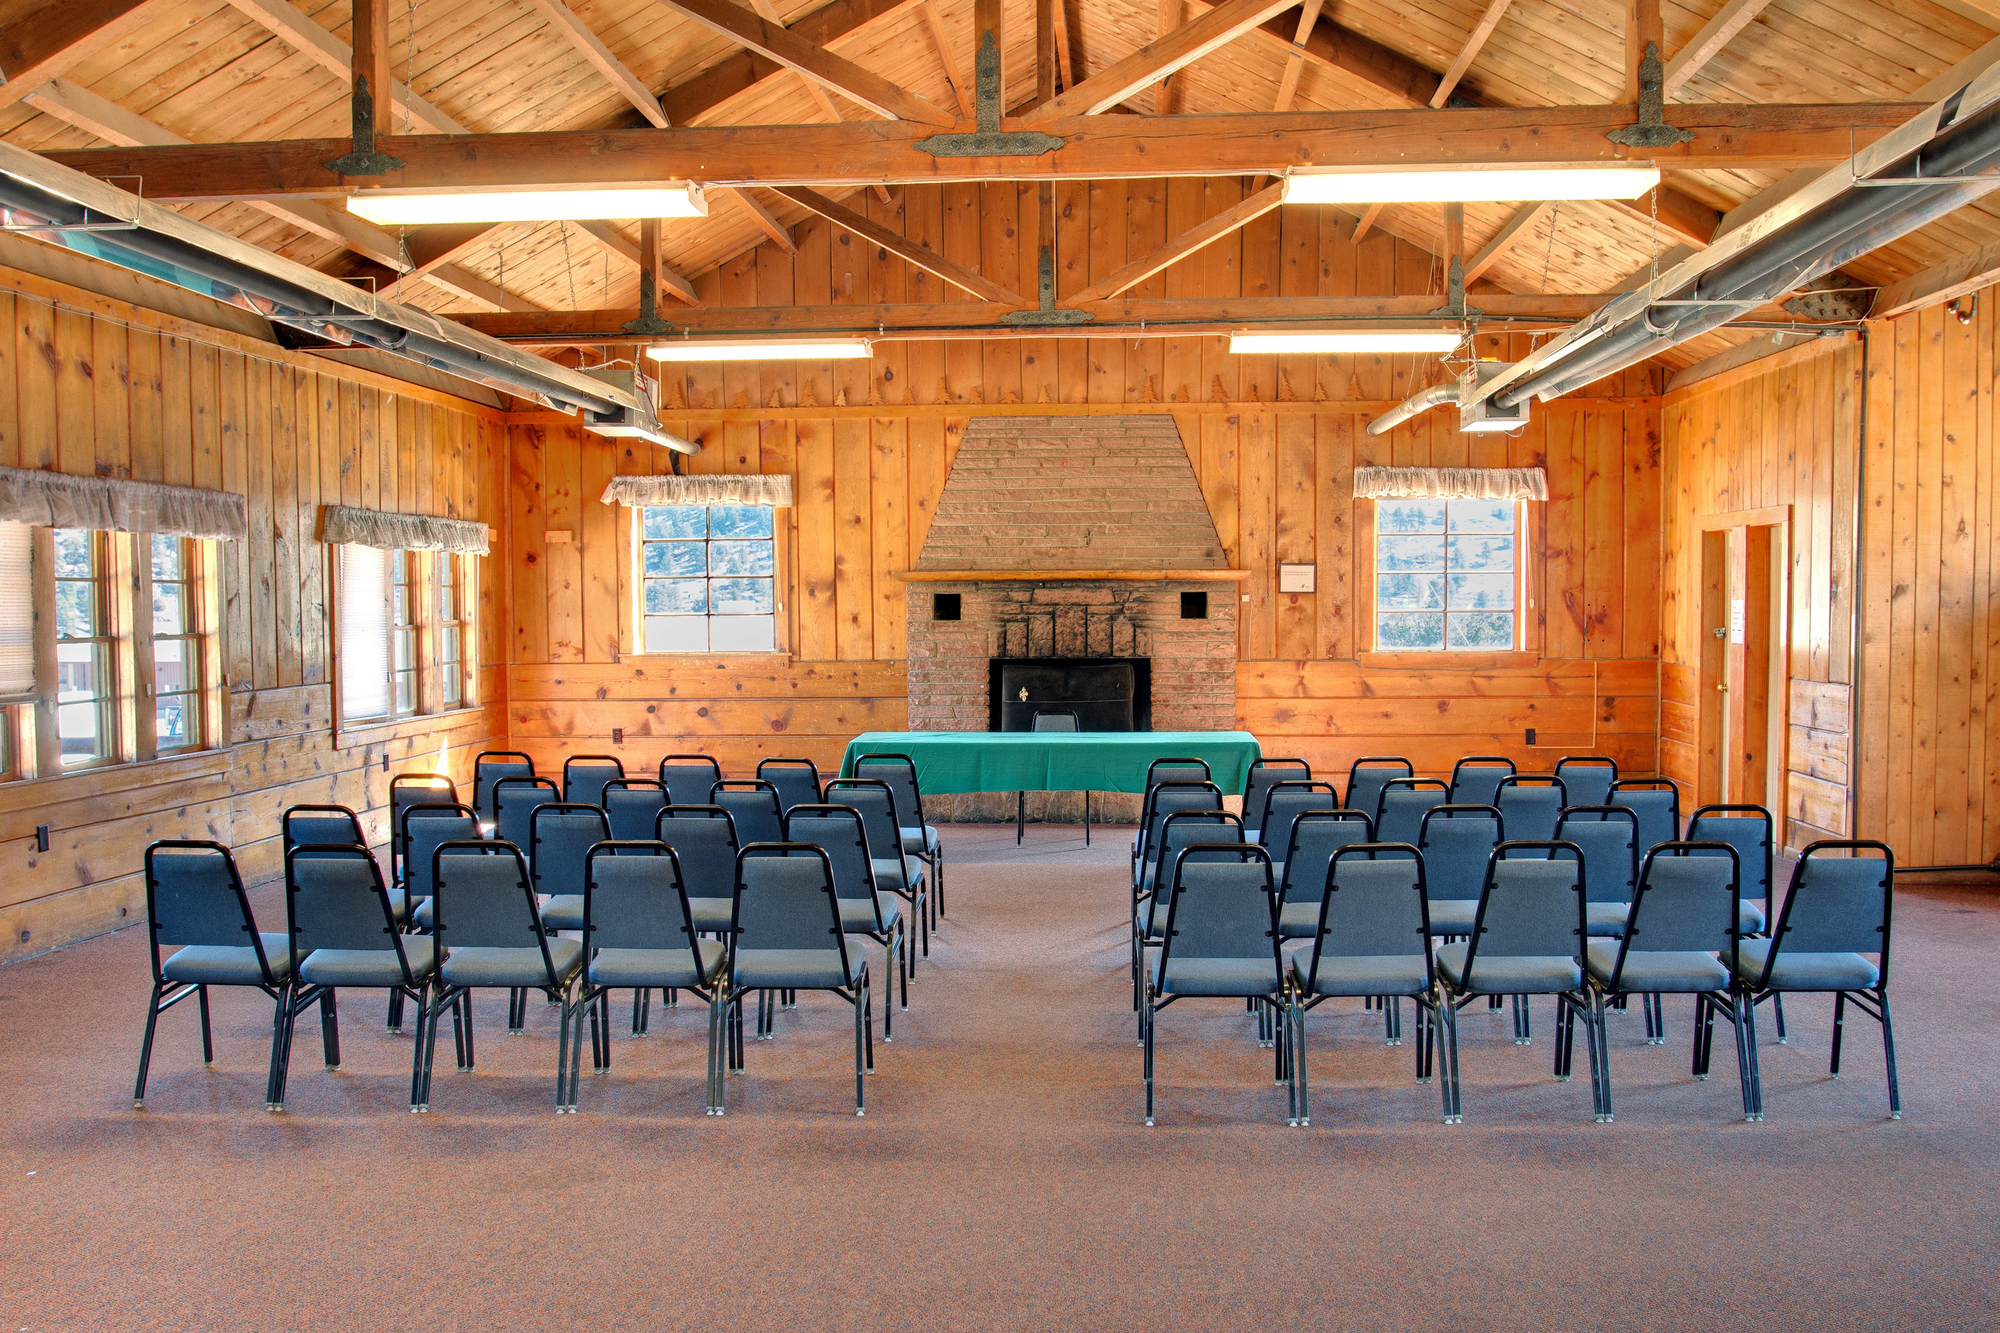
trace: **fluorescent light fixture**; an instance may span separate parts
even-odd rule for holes
[[[1443,353],[1453,351],[1462,342],[1462,335],[1456,331],[1358,330],[1347,331],[1308,331],[1277,333],[1239,333],[1231,335],[1230,352],[1238,354],[1305,353],[1393,354],[1398,353]]]
[[[1460,419],[1459,430],[1463,433],[1505,433],[1521,430],[1526,424],[1526,418],[1509,419],[1488,417],[1476,420]]]
[[[1661,172],[1655,167],[1619,166],[1565,166],[1506,168],[1400,168],[1296,173],[1285,178],[1284,203],[1335,204],[1375,204],[1633,199],[1658,186]]]
[[[346,196],[348,212],[383,226],[489,222],[494,223],[613,219],[706,217],[709,209],[701,187],[693,182],[652,187],[483,191],[476,190],[441,193],[406,193],[372,190]]]
[[[725,362],[729,361],[865,359],[870,356],[870,341],[863,338],[822,338],[807,340],[779,341],[675,341],[647,347],[647,355],[657,360],[672,362]]]

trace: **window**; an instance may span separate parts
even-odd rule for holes
[[[463,629],[459,611],[459,571],[460,558],[455,555],[440,555],[437,559],[437,653],[440,702],[444,707],[458,707],[463,700],[464,689],[462,651]]]
[[[199,747],[202,737],[202,650],[194,574],[195,552],[189,539],[155,534],[151,537],[152,645],[154,680],[155,749],[160,753]]]
[[[56,530],[53,538],[55,580],[57,691],[57,728],[62,766],[71,767],[114,757],[115,753],[115,690],[113,680],[114,637],[109,628],[106,534],[83,530]]]
[[[678,505],[643,507],[640,530],[642,652],[774,652],[776,629],[774,510],[768,506]]]
[[[390,694],[394,702],[394,713],[399,716],[415,713],[417,706],[417,684],[416,619],[411,594],[410,554],[405,551],[392,551],[388,557],[391,586],[390,591]]]
[[[469,636],[467,563],[458,555],[343,545],[338,548],[338,674],[341,720],[347,722],[386,720],[464,707],[468,705],[470,663],[465,651]]]
[[[1375,649],[1382,651],[1510,651],[1518,646],[1520,504],[1514,501],[1448,500],[1380,500],[1376,502]]]

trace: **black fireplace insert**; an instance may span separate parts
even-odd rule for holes
[[[1036,712],[1070,710],[1077,715],[1079,731],[1150,731],[1150,661],[1144,658],[989,658],[989,730],[999,732],[1031,732]]]

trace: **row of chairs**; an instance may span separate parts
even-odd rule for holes
[[[1237,839],[1177,846],[1144,912],[1156,925],[1143,941],[1139,1015],[1147,1125],[1155,1122],[1154,1072],[1159,1010],[1186,997],[1240,999],[1257,1010],[1259,1043],[1275,1047],[1278,1079],[1288,1087],[1288,1124],[1310,1124],[1305,1015],[1330,998],[1411,999],[1417,1008],[1417,1081],[1440,1075],[1444,1121],[1463,1119],[1456,1013],[1475,999],[1551,995],[1558,1005],[1554,1077],[1569,1080],[1577,1020],[1583,1020],[1595,1120],[1613,1119],[1606,1010],[1631,995],[1691,994],[1697,1003],[1691,1073],[1706,1079],[1717,1018],[1735,1031],[1744,1117],[1763,1120],[1755,1009],[1791,991],[1834,995],[1831,1073],[1839,1077],[1845,1012],[1849,1002],[1881,1024],[1891,1118],[1901,1114],[1888,986],[1894,855],[1879,841],[1823,841],[1808,847],[1797,862],[1776,927],[1764,938],[1748,935],[1737,849],[1722,841],[1668,841],[1647,851],[1622,934],[1606,940],[1592,934],[1584,849],[1567,840],[1505,841],[1491,850],[1463,940],[1440,944],[1423,852],[1413,844],[1361,841],[1342,846],[1329,858],[1307,929],[1286,928],[1288,911],[1268,847]],[[1209,815],[1211,830],[1235,815]],[[1310,941],[1287,956],[1285,944]]]

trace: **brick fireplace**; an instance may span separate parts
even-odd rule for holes
[[[968,425],[915,569],[918,574],[963,573],[962,579],[908,583],[909,725],[913,730],[988,730],[994,659],[1144,659],[1149,665],[1151,730],[1225,730],[1234,727],[1238,583],[1199,575],[1228,569],[1227,560],[1172,416],[978,417]],[[1013,819],[1012,795],[984,794],[926,800],[927,813],[967,821]],[[1081,793],[1028,794],[1030,817],[1062,822],[1081,821]],[[1093,799],[1093,812],[1106,820],[1137,819],[1139,798],[1105,793]]]

